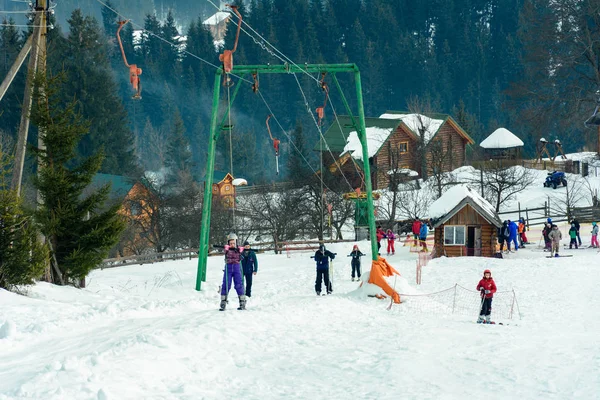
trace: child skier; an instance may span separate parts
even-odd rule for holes
[[[562,238],[562,234],[561,232],[556,225],[552,225],[552,228],[548,236],[551,242],[552,247],[551,252],[551,256],[558,257],[559,257],[559,251],[560,241]]]
[[[479,291],[482,300],[479,318],[478,317],[477,323],[491,323],[491,315],[493,294],[495,293],[497,289],[494,281],[491,276],[491,272],[488,268],[484,272],[483,278],[480,280],[477,286],[477,290]]]
[[[426,240],[427,240],[428,231],[428,227],[427,223],[423,222],[421,224],[419,235],[420,244],[422,248],[421,251],[427,252],[428,251],[427,244]]]
[[[416,217],[412,225],[412,231],[414,238],[413,248],[417,246],[417,239],[419,239],[420,232],[422,223],[418,217]]]
[[[224,311],[226,307],[228,293],[233,279],[235,289],[239,297],[239,305],[238,310],[245,310],[246,300],[243,288],[243,282],[240,262],[241,258],[241,254],[244,249],[245,248],[236,246],[237,235],[232,233],[228,237],[228,244],[224,246],[225,256],[225,263],[226,261],[221,289],[221,296],[220,311]]]
[[[321,295],[321,289],[322,279],[324,281],[326,288],[327,294],[332,294],[332,285],[330,281],[329,272],[329,259],[333,260],[335,257],[335,253],[331,253],[330,251],[326,250],[325,246],[321,244],[313,257],[316,262],[316,275],[315,290],[317,295]]]
[[[572,249],[572,246],[575,245],[575,249],[578,249],[577,236],[578,233],[577,228],[576,228],[574,223],[572,223],[569,232],[570,240],[569,249]]]
[[[551,222],[547,222],[544,227],[542,231],[542,235],[545,243],[545,251],[551,251],[552,240],[550,239],[549,235],[552,229],[552,225]]]
[[[382,226],[377,226],[376,233],[377,242],[378,250],[379,252],[381,245],[381,240],[386,237],[385,233],[381,227]]]
[[[395,236],[391,229],[388,229],[385,236],[387,239],[387,255],[390,256],[390,250],[392,255],[396,254],[395,253],[395,249],[394,246]]]
[[[242,257],[241,262],[243,270],[245,281],[246,286],[245,295],[247,297],[251,297],[251,292],[253,276],[257,274],[258,264],[255,252],[251,250],[249,242],[245,240],[244,245],[244,249],[242,253]]]
[[[351,277],[353,282],[355,279],[355,275],[357,276],[357,280],[360,280],[361,274],[361,262],[360,257],[364,256],[364,254],[359,250],[358,245],[354,245],[352,251],[348,257],[352,257],[351,263],[352,271]]]
[[[598,238],[597,238],[599,230],[599,228],[596,222],[592,222],[592,229],[591,234],[592,232],[591,245],[594,249],[595,248],[599,247],[598,242]]]
[[[522,217],[519,219],[518,230],[520,241],[520,247],[524,247],[524,244],[528,244],[528,240],[526,236],[526,228],[525,221]]]

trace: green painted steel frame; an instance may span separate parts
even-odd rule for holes
[[[367,205],[372,256],[373,261],[378,259],[378,251],[375,230],[375,224],[371,177],[366,137],[366,131],[360,72],[355,64],[290,65],[286,64],[283,65],[247,65],[235,66],[230,74],[241,76],[254,73],[258,74],[265,73],[332,73],[337,87],[342,95],[344,105],[353,119],[355,119],[344,96],[340,85],[334,73],[353,73],[355,80],[358,114],[358,123],[357,130],[362,149],[363,166],[367,196]],[[209,237],[212,202],[212,191],[216,145],[217,140],[229,113],[232,104],[241,86],[241,78],[238,83],[220,125],[217,125],[221,85],[224,70],[218,69],[215,77],[209,138],[205,185],[202,210],[196,290],[201,290],[201,282],[206,280],[206,271],[209,248]]]

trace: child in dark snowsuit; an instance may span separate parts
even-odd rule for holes
[[[242,257],[241,262],[245,280],[246,287],[245,292],[245,297],[251,297],[251,292],[253,276],[257,274],[258,266],[256,255],[254,251],[250,249],[250,245],[247,240],[244,244],[244,249],[242,253]]]
[[[578,249],[578,241],[577,243],[578,230],[575,225],[573,222],[569,231],[570,240],[569,249],[572,249],[573,244],[575,247],[575,249]]]
[[[332,293],[332,285],[330,281],[329,272],[329,259],[333,260],[335,258],[335,254],[325,249],[325,245],[321,244],[313,257],[316,262],[316,275],[315,290],[317,295],[321,295],[322,281],[324,281],[328,295]]]
[[[238,310],[245,310],[246,300],[243,288],[243,282],[240,262],[241,258],[241,254],[244,249],[245,248],[236,246],[237,235],[231,233],[228,238],[228,244],[224,246],[225,256],[225,266],[222,285],[221,288],[221,296],[220,311],[224,311],[226,307],[228,293],[233,280],[235,289],[239,297],[239,305]]]
[[[352,257],[351,264],[352,268],[352,272],[351,276],[353,282],[355,279],[355,275],[356,273],[358,279],[356,280],[360,280],[361,274],[361,264],[360,257],[364,256],[364,254],[359,250],[358,245],[354,245],[353,249],[349,256],[350,257]]]
[[[497,289],[494,281],[491,276],[491,272],[488,268],[484,271],[484,275],[477,285],[477,289],[480,293],[481,298],[482,300],[480,314],[477,323],[491,323],[491,314],[493,294],[495,293]]]

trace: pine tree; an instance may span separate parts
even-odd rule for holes
[[[136,173],[133,150],[133,135],[128,126],[127,115],[118,95],[107,58],[107,48],[97,21],[93,18],[83,16],[81,10],[75,10],[69,19],[70,28],[67,41],[58,35],[52,39],[52,51],[49,50],[48,70],[55,72],[65,70],[65,83],[61,85],[60,92],[63,103],[68,103],[75,97],[79,100],[78,109],[84,118],[90,121],[90,132],[79,142],[77,156],[83,160],[103,148],[106,155],[103,161],[101,172],[115,174]],[[123,71],[126,75],[128,80],[128,72]]]
[[[74,100],[63,107],[58,95],[59,89],[58,78],[47,79],[39,74],[36,78],[36,87],[32,112],[32,123],[38,127],[46,148],[35,148],[34,153],[38,156],[40,167],[34,182],[42,201],[36,213],[37,220],[50,246],[55,263],[52,269],[52,280],[56,283],[75,283],[81,280],[107,256],[110,248],[116,244],[125,227],[125,223],[118,213],[121,204],[116,204],[111,207],[105,206],[110,189],[109,184],[96,191],[88,189],[94,175],[100,170],[104,156],[100,151],[77,163],[76,150],[78,144],[89,129],[89,125],[76,110],[78,105]]]
[[[189,142],[185,135],[185,128],[179,112],[176,112],[174,117],[168,142],[166,157],[166,164],[171,170],[170,172],[172,177],[177,177],[180,172],[190,172],[192,161],[192,156]]]
[[[11,290],[15,286],[32,284],[34,280],[42,276],[48,259],[48,248],[37,241],[37,233],[32,216],[25,212],[22,206],[22,200],[15,191],[10,189],[12,172],[10,168],[12,161],[0,142],[0,288]]]

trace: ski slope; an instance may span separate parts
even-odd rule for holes
[[[88,279],[88,287],[82,290],[39,283],[30,289],[27,297],[0,290],[0,399],[225,399],[477,399],[596,399],[600,388],[600,332],[598,286],[600,271],[596,249],[571,251],[572,258],[547,259],[544,252],[530,248],[509,254],[507,259],[462,258],[433,260],[423,271],[421,287],[415,285],[415,255],[399,244],[396,255],[387,258],[406,279],[390,280],[401,292],[430,293],[459,284],[473,290],[485,268],[490,268],[500,290],[516,290],[522,318],[506,321],[509,325],[477,325],[475,317],[429,312],[412,312],[403,303],[386,310],[389,302],[367,297],[350,278],[349,254],[352,243],[329,246],[338,256],[334,263],[334,295],[318,297],[314,294],[315,267],[309,253],[295,253],[290,256],[259,254],[259,269],[247,311],[236,311],[237,299],[231,300],[226,312],[218,312],[222,257],[210,257],[206,281],[201,292],[194,291],[196,259],[94,271]],[[360,242],[361,251],[368,251],[368,243]],[[371,264],[363,260],[363,271]]]

